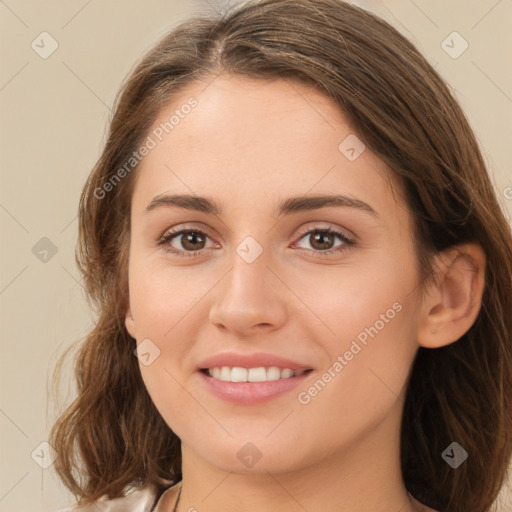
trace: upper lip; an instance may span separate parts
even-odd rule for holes
[[[286,358],[281,357],[274,354],[264,353],[240,354],[228,352],[215,355],[206,359],[199,364],[198,369],[200,370],[223,366],[230,367],[252,368],[273,366],[290,369],[294,371],[312,369],[311,367]]]

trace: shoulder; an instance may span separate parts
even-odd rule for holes
[[[154,506],[157,496],[157,490],[153,485],[148,485],[144,487],[127,491],[125,496],[111,500],[101,499],[89,504],[83,505],[76,504],[69,507],[62,508],[52,512],[151,512]]]

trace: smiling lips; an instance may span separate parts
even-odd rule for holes
[[[227,382],[264,382],[275,381],[281,379],[285,379],[302,375],[306,370],[293,371],[292,369],[286,368],[282,369],[276,366],[264,367],[263,366],[254,368],[234,367],[223,366],[223,367],[208,368],[208,374],[212,377]]]
[[[296,387],[311,373],[313,369],[299,363],[270,354],[258,354],[246,355],[230,353],[226,353],[217,355],[202,362],[198,370],[203,382],[209,391],[219,398],[231,402],[245,405],[260,403],[276,397]]]

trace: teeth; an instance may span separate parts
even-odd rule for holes
[[[292,376],[293,375],[293,371],[289,369],[283,369],[281,372],[281,378],[288,378]]]
[[[278,367],[272,366],[274,367],[269,367],[266,371],[266,380],[271,381],[275,380],[279,380],[281,377],[281,371]]]
[[[303,374],[305,370],[296,371],[296,372],[290,369],[281,369],[275,366],[251,368],[250,369],[239,367],[216,367],[207,369],[210,376],[223,381],[238,382],[263,382],[289,378]]]
[[[247,381],[251,382],[263,382],[267,380],[267,372],[265,368],[263,367],[259,367],[257,368],[252,368],[248,369]]]
[[[233,382],[247,382],[248,370],[245,368],[237,367],[235,367],[231,369],[231,379],[229,379]]]
[[[232,380],[231,379],[231,369],[228,367],[222,367],[221,370],[220,374],[217,378],[221,380],[228,381]],[[219,369],[218,367],[217,370]]]

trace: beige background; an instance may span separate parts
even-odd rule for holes
[[[87,332],[92,319],[84,299],[74,257],[77,229],[76,212],[81,186],[100,153],[110,106],[121,82],[139,56],[175,23],[192,13],[218,8],[218,2],[187,2],[183,0],[53,0],[0,0],[1,54],[0,89],[0,111],[2,183],[0,194],[0,221],[2,241],[0,284],[2,339],[0,366],[0,511],[52,511],[73,501],[50,467],[44,470],[35,462],[46,463],[50,452],[39,444],[45,441],[56,414],[48,395],[50,371],[62,350]],[[412,40],[453,87],[479,138],[498,194],[509,218],[512,211],[511,137],[512,103],[512,70],[508,58],[512,45],[512,2],[508,0],[433,0],[386,0],[353,2],[378,12]],[[455,30],[470,44],[467,50],[456,59],[448,55],[440,44]],[[45,30],[59,43],[56,51],[45,60],[30,47]],[[500,512],[512,510],[512,499],[499,505]],[[63,404],[74,396],[72,387],[61,396]],[[459,38],[454,45],[456,51],[463,42]]]

